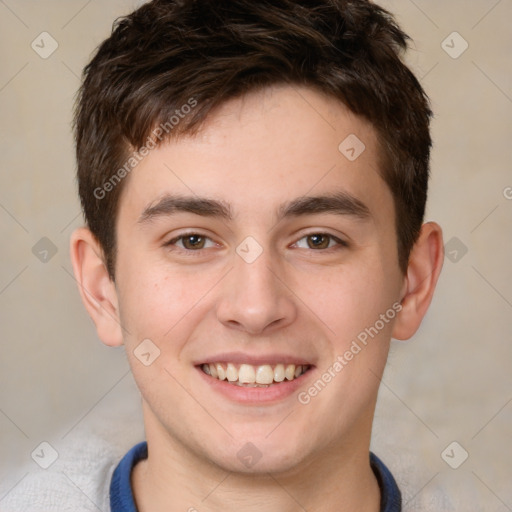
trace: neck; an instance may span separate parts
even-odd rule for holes
[[[269,512],[294,512],[298,510],[314,510],[318,512],[346,512],[356,510],[378,512],[380,508],[380,492],[378,483],[369,463],[369,442],[371,429],[362,437],[360,428],[353,439],[348,439],[336,446],[330,446],[310,457],[298,466],[285,472],[240,473],[226,470],[211,461],[192,452],[151,422],[146,421],[146,433],[148,444],[148,458],[136,465],[132,474],[132,487],[139,512],[196,512],[237,512],[241,509],[248,512],[265,510]]]

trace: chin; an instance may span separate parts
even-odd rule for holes
[[[303,462],[308,448],[295,440],[293,436],[281,436],[276,433],[268,435],[271,430],[266,429],[264,434],[258,434],[237,436],[220,452],[215,453],[210,451],[209,456],[213,462],[227,471],[253,475],[271,473],[285,473],[291,471]],[[219,446],[217,443],[212,446]]]
[[[260,450],[254,445],[247,443],[240,450],[228,457],[224,456],[217,461],[217,465],[226,471],[240,474],[255,475],[261,475],[287,473],[297,468],[301,461],[296,449],[290,451],[290,453],[271,453]]]

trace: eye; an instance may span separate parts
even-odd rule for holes
[[[305,236],[296,242],[295,245],[300,248],[311,249],[329,249],[337,245],[339,246],[346,247],[349,245],[342,240],[327,233],[313,233]],[[303,240],[305,240],[306,247],[304,244],[300,245]]]
[[[174,238],[165,244],[165,246],[176,246],[181,249],[189,251],[195,251],[207,248],[207,240],[212,243],[208,247],[211,247],[217,245],[210,238],[205,236],[198,233],[186,233]]]

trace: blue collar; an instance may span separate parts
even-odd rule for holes
[[[111,512],[137,512],[131,485],[131,472],[136,463],[148,457],[147,442],[141,442],[128,451],[116,468],[113,474],[110,487],[110,500]],[[381,505],[380,512],[401,512],[401,493],[391,473],[381,460],[377,456],[370,452],[370,463],[378,481],[381,492]]]

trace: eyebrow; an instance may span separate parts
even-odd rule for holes
[[[361,220],[366,220],[371,217],[370,209],[361,201],[345,191],[338,191],[334,193],[316,196],[302,196],[281,205],[277,210],[277,220],[280,221],[285,218],[324,213],[354,217]],[[233,220],[233,212],[229,204],[223,201],[202,197],[167,194],[155,203],[148,205],[143,211],[138,220],[140,224],[148,223],[159,217],[170,216],[179,212],[186,212],[206,217],[218,218],[227,221]]]
[[[230,221],[233,217],[231,209],[229,205],[222,201],[199,197],[166,194],[155,204],[151,204],[146,207],[138,219],[138,223],[146,223],[151,221],[158,217],[165,216],[170,216],[178,212],[187,212],[202,216],[219,218]]]
[[[370,209],[361,201],[352,195],[344,191],[339,191],[331,194],[316,196],[302,196],[282,205],[278,210],[278,220],[290,217],[323,213],[329,213],[339,215],[347,215],[355,217],[362,220],[365,220],[371,217]]]

